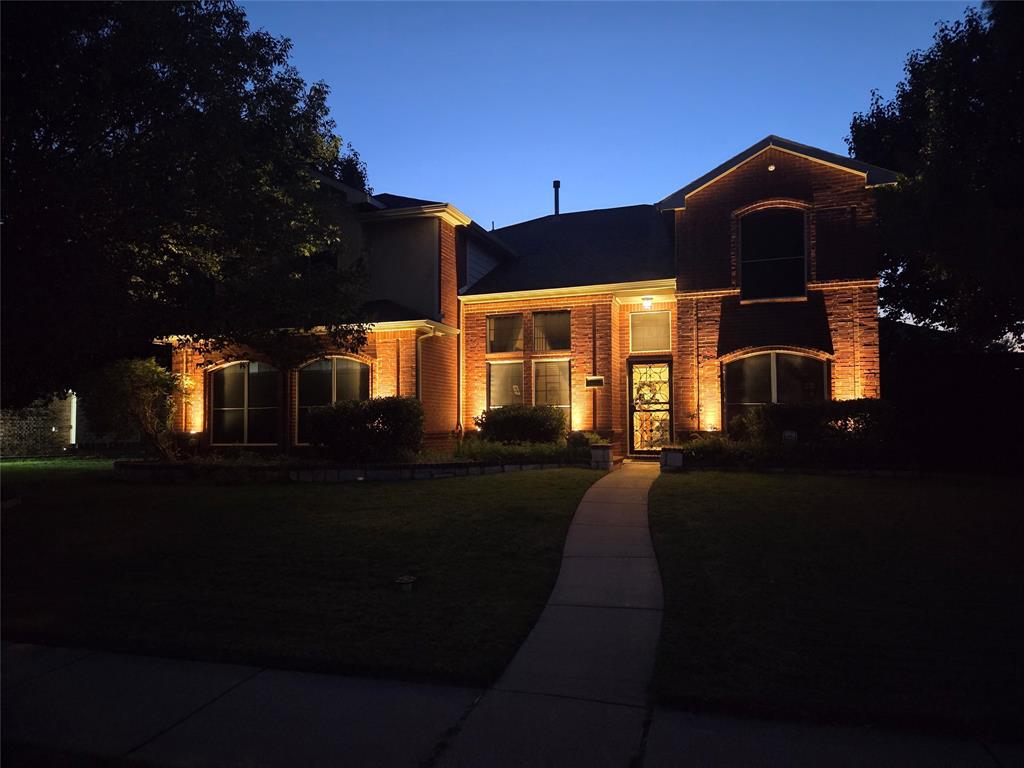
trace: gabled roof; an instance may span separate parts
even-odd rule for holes
[[[773,135],[769,135],[763,139],[660,201],[657,205],[659,209],[667,210],[685,207],[685,197],[769,147],[774,147],[815,160],[864,174],[866,186],[894,183],[898,180],[895,172],[848,157],[840,155]]]
[[[674,278],[676,273],[670,225],[651,204],[547,216],[496,230],[491,233],[519,256],[501,264],[474,284],[465,294],[470,295],[605,284]]]

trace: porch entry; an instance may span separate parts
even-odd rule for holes
[[[629,362],[629,402],[630,436],[629,445],[630,453],[652,453],[671,443],[672,433],[671,388],[671,365],[668,361],[649,362]]]

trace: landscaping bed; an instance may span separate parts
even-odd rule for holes
[[[1024,590],[1020,554],[1024,549],[1024,517],[1019,513],[1019,480],[1006,477],[915,478],[704,472],[661,475],[650,493],[650,523],[665,590],[665,611],[655,681],[661,702],[685,708],[773,716],[935,728],[973,736],[1019,739],[1024,707],[1020,693],[1024,666]]]
[[[67,462],[3,462],[4,494],[21,500],[2,514],[2,617],[4,639],[325,671],[487,684],[502,671],[539,615],[557,576],[566,530],[582,494],[602,473],[586,469],[561,469],[404,483],[215,485],[127,484],[115,480],[110,464]],[[405,575],[417,577],[407,592],[394,580]]]

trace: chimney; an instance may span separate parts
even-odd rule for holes
[[[553,181],[554,199],[554,215],[557,216],[559,215],[559,197],[560,181],[556,179]]]

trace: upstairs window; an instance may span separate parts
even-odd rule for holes
[[[308,443],[310,439],[309,430],[309,412],[313,407],[330,405],[338,401],[351,400],[365,400],[369,398],[370,383],[370,366],[355,360],[337,357],[315,361],[301,368],[298,373],[298,407],[297,442]]]
[[[513,352],[521,352],[523,348],[522,315],[505,315],[503,316],[488,316],[487,321],[487,353]]]
[[[797,208],[777,207],[753,212],[742,217],[740,221],[740,275],[742,299],[765,299],[803,297],[806,289],[806,254],[804,212]]]
[[[557,311],[553,312],[533,313],[534,327],[534,352],[560,351],[569,350],[571,346],[571,326],[570,311]]]
[[[239,444],[274,444],[278,442],[280,379],[277,369],[265,363],[253,362],[240,362],[217,369],[212,374],[213,393],[212,398],[211,442],[218,445]]]

